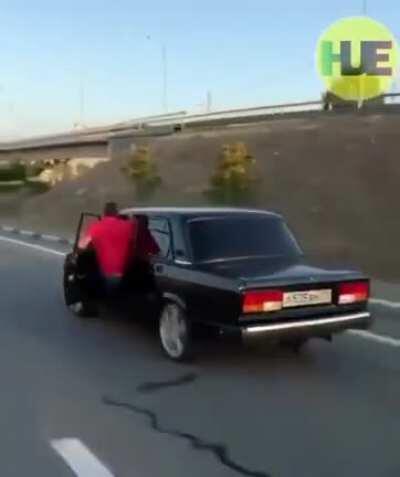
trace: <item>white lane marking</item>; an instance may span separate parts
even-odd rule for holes
[[[382,335],[378,335],[368,331],[362,330],[349,330],[348,333],[365,339],[374,341],[383,344],[393,347],[399,348],[400,346],[400,340],[398,339],[393,338],[389,336]]]
[[[45,247],[36,244],[32,244],[22,241],[6,237],[0,236],[0,241],[8,242],[14,244],[19,245],[36,250],[51,254],[58,256],[65,257],[66,253],[58,251]]]
[[[400,303],[387,300],[383,299],[373,298],[369,300],[371,302],[369,303],[381,305],[395,309],[400,309]]]
[[[32,231],[24,230],[20,230],[20,235],[27,236],[33,237],[32,236],[36,234]]]
[[[7,226],[2,226],[1,228],[2,230],[7,232],[11,232],[15,231],[15,227]]]
[[[59,454],[78,477],[114,477],[110,470],[78,439],[74,438],[66,438],[62,439],[53,439],[50,443],[54,450]]]
[[[60,237],[52,235],[45,234],[41,236],[42,238],[43,239],[49,241],[56,241],[54,242],[60,241]]]

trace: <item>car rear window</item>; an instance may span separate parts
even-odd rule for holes
[[[199,218],[193,219],[188,222],[189,232],[194,258],[197,262],[251,257],[296,256],[301,254],[301,250],[292,234],[283,220],[276,217],[258,216],[256,217],[221,217]]]

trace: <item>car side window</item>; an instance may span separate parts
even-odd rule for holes
[[[161,218],[149,218],[149,230],[154,239],[157,243],[160,250],[157,256],[166,258],[170,256],[171,252],[171,240],[169,224],[167,219]]]

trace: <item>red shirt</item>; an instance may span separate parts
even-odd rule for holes
[[[100,269],[105,276],[119,276],[123,275],[133,255],[134,251],[137,227],[136,220],[126,220],[115,217],[105,217],[89,226],[87,233],[87,239],[92,243],[95,250]]]

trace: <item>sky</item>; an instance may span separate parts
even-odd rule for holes
[[[205,0],[194,2],[183,0],[112,0],[36,0],[32,2],[16,0],[8,1],[0,0],[2,60],[2,73],[0,79],[0,139],[19,138],[70,130],[76,125],[93,126],[113,123],[143,116],[163,113],[163,69],[162,52],[165,45],[168,68],[168,111],[205,111],[207,92],[211,92],[213,110],[319,99],[323,88],[315,69],[314,54],[319,35],[333,22],[343,17],[358,15],[363,11],[363,0],[336,0],[329,2],[318,0],[246,0]],[[396,37],[400,38],[400,10],[397,0],[366,0],[368,15],[389,27]]]

